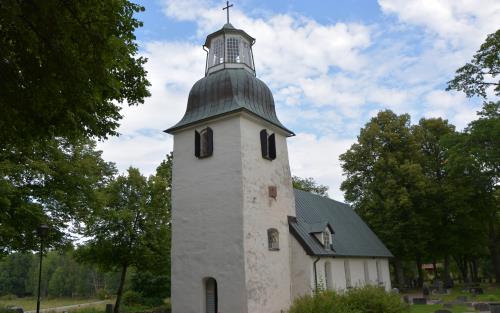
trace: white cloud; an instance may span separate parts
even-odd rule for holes
[[[137,131],[132,133],[112,138],[104,142],[98,142],[98,149],[103,150],[103,158],[116,163],[118,170],[122,173],[130,166],[135,167],[140,169],[143,175],[147,175],[154,174],[156,168],[165,157],[168,152],[172,150],[173,144],[172,137],[165,134],[157,133],[142,134]]]
[[[334,136],[324,136],[320,137],[314,134],[306,133],[298,133],[296,137],[289,139],[289,155],[292,173],[301,177],[313,177],[318,183],[329,186],[329,197],[339,200],[343,200],[343,195],[340,191],[340,185],[343,179],[341,165],[340,167],[339,155],[345,152],[353,142],[353,140],[340,139]]]
[[[460,94],[443,91],[445,83],[452,78],[455,69],[469,60],[487,34],[495,31],[500,17],[500,2],[488,0],[483,1],[451,0],[378,0],[384,13],[397,16],[399,23],[390,20],[378,25],[343,22],[322,24],[298,14],[285,14],[266,12],[251,16],[237,9],[230,11],[234,26],[245,30],[257,39],[254,51],[257,75],[273,89],[278,115],[284,124],[298,131],[298,135],[290,139],[289,150],[292,173],[305,177],[313,177],[320,183],[330,185],[330,195],[338,199],[343,199],[339,188],[342,177],[338,156],[348,148],[363,125],[378,111],[387,108],[399,113],[410,113],[415,123],[421,116],[442,116],[462,129],[474,116],[479,107]],[[205,53],[200,46],[206,35],[220,28],[225,14],[211,1],[189,0],[166,0],[163,7],[166,18],[192,22],[196,25],[196,34],[183,41],[160,41],[141,44],[142,53],[150,59],[146,65],[152,96],[141,107],[123,107],[124,118],[119,131],[124,135],[99,144],[106,159],[116,162],[122,171],[130,165],[139,167],[146,173],[151,173],[172,147],[172,137],[161,132],[180,120],[185,111],[189,91],[193,84],[204,75]]]
[[[398,18],[402,22],[422,26],[428,31],[448,40],[455,46],[464,47],[462,46],[477,47],[485,38],[486,34],[496,31],[500,17],[500,2],[496,0],[441,0],[437,1],[433,0],[379,0],[379,4],[384,12],[390,14],[396,14]]]

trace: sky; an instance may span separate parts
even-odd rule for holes
[[[361,128],[381,110],[390,109],[398,114],[409,113],[414,124],[424,117],[441,117],[448,120],[460,130],[473,120],[481,106],[480,99],[470,99],[458,92],[445,91],[447,81],[453,78],[455,70],[469,61],[488,35],[498,30],[500,18],[500,0],[301,0],[234,0],[230,13],[231,23],[257,39],[253,49],[257,76],[270,87],[274,95],[278,119],[297,134],[287,141],[292,175],[314,178],[318,183],[329,186],[329,197],[342,201],[344,196],[340,188],[343,177],[339,155],[343,153],[355,142]],[[143,105],[131,107],[123,105],[120,135],[98,144],[105,160],[115,162],[120,171],[125,171],[129,166],[138,167],[144,175],[150,175],[172,149],[173,137],[162,132],[180,120],[185,112],[189,91],[193,84],[204,76],[206,52],[201,49],[207,35],[220,29],[226,21],[225,1],[197,0],[149,0],[140,2],[146,11],[136,15],[145,25],[136,31],[140,54],[148,58],[146,66],[151,95]]]

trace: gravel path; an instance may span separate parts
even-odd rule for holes
[[[92,306],[96,305],[101,304],[109,303],[111,301],[107,300],[104,300],[100,301],[71,305],[49,308],[40,309],[40,312],[61,312],[68,311],[74,309]],[[34,310],[30,311],[25,311],[25,313],[35,313],[36,311],[37,310]]]

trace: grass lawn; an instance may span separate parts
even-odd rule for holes
[[[92,302],[102,301],[98,299],[85,299],[65,298],[45,299],[41,298],[41,309],[58,307],[62,306],[73,305]],[[13,306],[22,307],[24,311],[36,310],[36,298],[16,298],[18,299],[6,300],[0,300],[0,307]],[[105,303],[102,304],[97,304],[93,307],[100,309],[105,309]],[[114,299],[109,299],[107,303],[114,303]]]
[[[441,309],[445,309],[449,310],[454,313],[473,312],[474,312],[474,308],[469,308],[466,306],[454,306],[453,308],[449,309],[450,308],[445,308],[441,305],[411,305],[410,310],[411,313],[433,313],[437,310]]]

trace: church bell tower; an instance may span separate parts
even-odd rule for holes
[[[174,136],[172,208],[172,308],[174,313],[280,313],[288,309],[291,301],[290,255],[290,236],[287,217],[295,215],[295,204],[289,165],[286,138],[293,135],[277,118],[272,93],[265,83],[256,78],[252,49],[255,39],[242,30],[236,29],[228,22],[219,30],[207,36],[204,48],[207,52],[205,77],[196,82],[190,91],[185,116],[176,124],[165,131]]]

